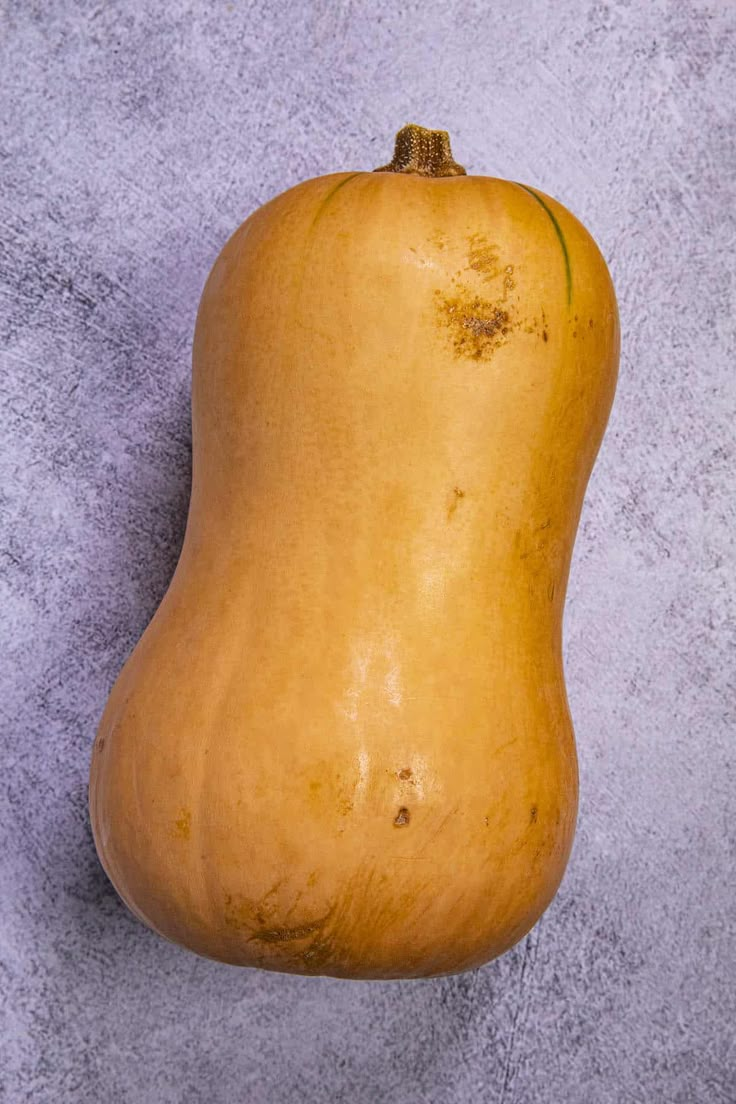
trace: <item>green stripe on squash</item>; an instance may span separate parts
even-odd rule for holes
[[[566,241],[559,223],[555,215],[549,206],[541,196],[535,191],[529,187],[523,184],[518,184],[539,203],[548,216],[552,223],[561,246],[564,258],[566,277],[567,305],[570,306],[572,295],[572,277],[570,259]]]

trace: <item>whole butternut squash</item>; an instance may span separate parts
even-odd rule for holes
[[[467,173],[452,160],[447,134],[410,125],[399,132],[394,160],[382,170],[325,175],[293,187],[254,212],[226,243],[206,283],[197,319],[193,359],[193,484],[185,541],[171,586],[113,688],[97,734],[91,766],[91,821],[102,864],[128,907],[154,930],[200,954],[234,964],[351,978],[419,977],[466,971],[506,951],[531,928],[556,893],[572,846],[577,806],[576,752],[563,675],[561,629],[568,570],[583,496],[613,400],[619,351],[618,309],[606,264],[585,228],[560,203],[525,185]]]

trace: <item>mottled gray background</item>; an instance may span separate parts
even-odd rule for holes
[[[5,0],[0,41],[2,505],[2,722],[0,929],[3,1022],[1,1100],[150,1104],[333,1104],[486,1104],[719,1104],[736,1101],[734,918],[733,586],[734,289],[736,10],[729,4],[545,1],[279,5],[208,1],[131,3]],[[470,170],[529,182],[559,198],[587,223],[609,260],[620,297],[623,349],[619,395],[589,491],[574,561],[566,617],[566,666],[581,760],[582,805],[576,844],[564,886],[540,925],[512,953],[474,974],[430,982],[367,984],[293,978],[219,966],[179,950],[144,929],[118,902],[94,855],[86,809],[87,770],[94,730],[112,681],[163,594],[182,540],[190,472],[189,357],[196,305],[206,275],[226,237],[257,205],[306,177],[385,162],[396,129],[408,120],[451,130],[456,155]]]

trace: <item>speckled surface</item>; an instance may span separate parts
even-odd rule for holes
[[[27,3],[3,3],[0,34],[0,324],[2,419],[2,745],[0,883],[0,1100],[9,1101],[247,1104],[497,1102],[501,1104],[723,1104],[736,1100],[734,924],[733,628],[734,231],[736,20],[730,4],[528,1],[512,4],[457,3],[267,5],[231,3]],[[566,619],[566,668],[581,761],[582,809],[572,862],[558,898],[532,934],[509,955],[474,974],[430,982],[363,984],[240,971],[199,959],[155,937],[124,911],[96,861],[87,818],[86,785],[92,735],[112,681],[164,592],[182,540],[190,472],[189,357],[195,311],[203,280],[226,237],[255,206],[307,176],[382,164],[398,127],[409,120],[452,130],[454,154],[471,170],[529,182],[559,198],[589,226],[610,263],[620,298],[624,350],[617,402],[587,497],[572,573]]]

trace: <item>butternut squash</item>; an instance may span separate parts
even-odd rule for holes
[[[616,300],[606,264],[587,230],[557,201],[529,186],[467,173],[452,160],[447,134],[410,125],[398,133],[394,160],[379,171],[329,174],[301,183],[263,205],[229,238],[205,284],[196,324],[193,355],[193,482],[185,540],[170,588],[112,690],[93,748],[90,785],[91,820],[100,860],[124,902],[150,928],[197,953],[229,963],[297,973],[373,979],[442,975],[474,968],[507,950],[531,928],[554,897],[568,860],[578,811],[576,750],[563,675],[561,629],[568,571],[584,492],[612,404],[620,349]]]

